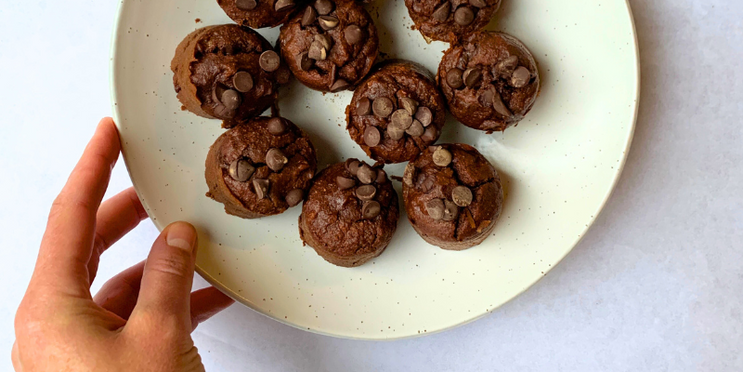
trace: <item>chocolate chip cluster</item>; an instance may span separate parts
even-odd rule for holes
[[[235,0],[236,7],[241,10],[251,10],[255,9],[258,5],[258,0]],[[274,11],[278,12],[290,9],[296,5],[293,0],[277,0],[274,5]]]
[[[511,55],[506,58],[490,66],[477,65],[463,70],[457,67],[452,68],[447,71],[445,80],[447,85],[453,89],[457,90],[466,89],[475,89],[480,90],[479,95],[479,102],[484,106],[492,106],[495,111],[504,117],[509,117],[514,115],[504,102],[501,95],[496,88],[499,80],[504,80],[506,84],[499,84],[503,86],[507,85],[514,89],[522,88],[528,85],[536,74],[531,72],[527,67],[520,65],[518,56]],[[466,65],[466,60],[462,60],[459,64]]]
[[[466,26],[471,24],[474,20],[479,9],[487,6],[486,0],[470,0],[469,3],[462,4],[455,7],[452,13],[452,2],[446,1],[435,9],[432,15],[433,19],[439,22],[447,22],[451,16],[455,23],[461,26]]]
[[[355,113],[360,116],[373,115],[383,119],[388,119],[386,130],[387,136],[396,141],[402,139],[405,134],[414,137],[421,137],[425,141],[434,141],[437,137],[437,129],[430,125],[433,121],[433,112],[428,107],[420,106],[416,100],[406,97],[401,98],[397,100],[397,110],[393,100],[388,97],[380,97],[373,100],[362,98],[357,102]],[[371,148],[380,144],[383,136],[380,128],[370,125],[365,128],[363,135],[364,143]]]
[[[255,193],[258,199],[262,199],[267,198],[269,194],[270,182],[268,178],[271,172],[279,173],[289,161],[289,160],[280,148],[270,148],[265,155],[265,167],[252,163],[250,159],[246,158],[240,158],[233,161],[229,166],[228,173],[231,178],[238,182],[251,182]],[[267,125],[268,132],[276,136],[286,133],[287,127],[281,118],[271,118]],[[296,189],[289,192],[285,197],[286,202],[290,207],[298,204],[303,198],[304,194],[301,189]]]
[[[467,186],[460,185],[453,188],[451,194],[451,200],[439,198],[433,199],[427,202],[425,206],[429,216],[435,220],[452,221],[457,219],[460,211],[459,207],[468,207],[473,201],[473,193]],[[443,147],[438,147],[432,154],[433,163],[437,166],[442,167],[448,167],[452,161],[452,153]]]
[[[387,182],[387,176],[385,171],[381,169],[375,169],[367,164],[356,159],[348,159],[345,164],[346,169],[351,177],[337,176],[336,183],[341,190],[346,190],[355,188],[354,195],[363,202],[362,207],[362,215],[364,219],[372,219],[378,216],[381,212],[381,204],[374,199],[377,193],[377,189],[374,184],[380,185]]]
[[[243,98],[242,94],[249,92],[254,88],[254,80],[252,75],[247,71],[238,71],[232,76],[231,85],[217,83],[213,90],[213,100],[218,103],[214,110],[217,115],[229,118],[234,117],[243,102]],[[274,50],[266,50],[261,53],[259,59],[259,65],[262,70],[268,73],[272,73],[279,69],[281,62],[280,56]],[[284,81],[278,82],[282,84],[288,82],[288,76],[286,76]]]
[[[334,13],[335,5],[331,0],[315,0],[313,4],[306,7],[305,11],[302,15],[300,23],[303,28],[315,27],[319,33],[314,35],[314,39],[311,43],[307,51],[303,52],[297,56],[297,65],[304,71],[309,71],[314,65],[316,61],[323,61],[330,57],[333,46],[333,38],[326,32],[336,29],[340,23],[338,16]],[[360,43],[366,36],[365,32],[358,25],[352,24],[346,26],[343,30],[343,37],[348,44],[353,45]],[[337,79],[330,85],[330,91],[335,92],[347,89],[351,84],[343,79]]]

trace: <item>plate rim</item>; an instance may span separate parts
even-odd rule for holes
[[[424,333],[378,338],[334,333],[308,327],[304,327],[285,320],[263,311],[254,306],[253,302],[225,286],[220,280],[211,275],[197,264],[194,271],[210,284],[242,305],[255,312],[273,320],[300,330],[340,339],[371,341],[390,341],[412,339],[440,333],[474,322],[490,314],[502,306],[514,300],[539,282],[565,259],[583,239],[603,212],[608,201],[614,193],[624,170],[634,137],[639,111],[641,92],[641,62],[638,36],[635,18],[629,0],[624,0],[631,27],[632,35],[636,73],[635,77],[634,110],[623,154],[609,187],[591,220],[560,258],[540,276],[517,292],[501,303],[471,317],[456,323]],[[131,0],[120,0],[117,4],[110,43],[109,60],[109,90],[113,119],[118,130],[121,116],[120,109],[118,105],[116,83],[118,52],[118,40],[121,33],[121,21],[124,5]],[[138,197],[145,208],[149,210],[147,202],[139,193],[137,183],[132,176],[125,148],[122,143],[121,152],[127,172]],[[148,216],[160,233],[165,227],[161,221]]]

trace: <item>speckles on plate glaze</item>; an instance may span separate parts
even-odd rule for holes
[[[120,25],[115,50],[132,52],[114,54],[114,110],[122,137],[127,165],[147,204],[146,209],[160,229],[176,219],[186,219],[199,225],[201,248],[197,263],[206,276],[228,286],[234,297],[279,320],[313,331],[351,337],[382,339],[413,336],[440,331],[432,324],[454,324],[488,313],[550,270],[591,224],[624,159],[635,107],[636,67],[632,67],[634,39],[628,24],[616,20],[627,15],[625,7],[608,4],[570,13],[570,5],[547,0],[529,0],[508,5],[508,17],[499,17],[498,27],[524,41],[537,57],[545,85],[530,116],[507,134],[479,135],[452,121],[446,125],[440,142],[462,142],[474,145],[490,159],[501,174],[506,192],[503,215],[494,237],[467,254],[432,254],[432,247],[422,244],[410,227],[403,222],[386,253],[374,261],[373,270],[347,271],[330,267],[323,261],[311,263],[312,251],[302,247],[296,232],[296,214],[247,222],[224,215],[218,206],[208,204],[200,183],[206,151],[221,130],[207,120],[195,120],[181,110],[169,86],[160,87],[169,75],[169,67],[145,61],[170,59],[175,47],[169,40],[179,40],[195,27],[194,19],[212,14],[213,3],[185,0],[168,14],[179,27],[165,27],[157,17],[132,17],[132,9],[123,6],[121,19],[133,23]],[[329,163],[360,156],[354,144],[333,139],[346,138],[343,109],[353,93],[318,95],[294,82],[281,91],[281,113],[308,131],[316,145],[324,147],[319,160]],[[383,32],[382,47],[391,57],[413,59],[435,73],[444,44],[427,44],[417,31],[410,31],[406,8],[395,2],[376,1],[368,6]],[[527,14],[550,33],[545,35],[516,21]],[[597,30],[607,37],[600,45],[580,37]],[[594,107],[598,101],[610,104],[603,112],[588,112],[580,107]],[[587,86],[613,86],[612,91],[588,91]],[[503,285],[496,293],[486,284],[498,279]],[[434,289],[429,294],[419,291],[421,283]],[[441,268],[444,261],[457,268],[450,272]],[[545,14],[536,16],[531,7],[545,8]],[[589,59],[584,49],[605,57]],[[604,24],[617,24],[616,30],[600,28]],[[390,169],[389,175],[402,175],[402,169]],[[540,227],[539,234],[529,234],[534,225]],[[559,55],[551,50],[557,43],[561,46]],[[557,247],[546,251],[541,246]]]

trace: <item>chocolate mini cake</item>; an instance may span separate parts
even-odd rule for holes
[[[463,144],[445,144],[432,147],[423,152],[416,160],[407,165],[403,179],[403,196],[408,217],[416,232],[429,243],[448,250],[463,250],[482,243],[493,230],[502,209],[503,195],[500,178],[491,164],[473,147]]]
[[[431,75],[421,67],[409,62],[393,62],[385,65],[375,72],[356,89],[350,105],[346,108],[347,120],[347,129],[352,139],[357,142],[371,158],[387,163],[398,163],[412,160],[421,152],[438,139],[445,122],[445,104],[442,96],[435,84]]]
[[[177,96],[184,108],[200,116],[208,118],[244,120],[259,115],[276,102],[278,85],[288,82],[291,73],[278,55],[272,48],[268,41],[253,30],[235,25],[219,25],[201,28],[188,35],[178,46],[170,67],[174,74],[173,80]]]
[[[295,125],[289,121],[281,118],[258,117],[244,122],[232,122],[225,125],[232,128],[220,136],[211,147],[207,156],[205,177],[209,188],[207,196],[224,204],[226,213],[245,218],[255,218],[279,214],[302,201],[316,171],[316,156],[314,148],[308,137]]]
[[[540,81],[536,63],[532,55],[522,43],[513,37],[502,33],[490,32],[482,32],[471,35],[460,44],[453,45],[447,50],[439,66],[437,81],[446,98],[451,113],[461,122],[470,127],[488,132],[501,131],[519,122],[531,109],[539,93]]]
[[[240,25],[253,28],[274,27],[279,25],[285,22],[297,8],[298,4],[293,0],[216,0],[220,6],[230,18]]]
[[[377,31],[370,16],[362,6],[353,0],[317,0],[302,10],[287,23],[282,26],[280,36],[280,50],[294,75],[307,86],[315,90],[335,92],[351,88],[359,82],[370,70],[377,56],[378,50],[378,40]]]
[[[413,21],[421,34],[428,38],[452,43],[465,36],[482,29],[489,23],[493,15],[499,8],[501,0],[443,0],[404,0]]]
[[[358,266],[380,255],[388,245],[396,229],[399,216],[398,197],[385,172],[380,168],[370,166],[355,159],[350,159],[344,163],[338,163],[330,166],[318,174],[306,198],[299,220],[300,235],[304,243],[314,248],[319,255],[332,264],[345,267],[353,267]]]

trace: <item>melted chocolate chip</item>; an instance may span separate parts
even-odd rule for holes
[[[300,202],[303,200],[303,194],[304,196],[303,190],[299,189],[295,189],[291,191],[286,195],[285,200],[290,207],[296,206]]]
[[[253,88],[254,84],[252,77],[249,72],[243,71],[238,71],[233,77],[233,84],[236,90],[240,92],[248,92]]]
[[[407,97],[403,97],[398,100],[398,105],[404,109],[410,114],[408,115],[415,115],[418,107],[418,102],[411,98]]]
[[[316,21],[317,17],[317,13],[315,9],[311,6],[307,6],[305,10],[301,19],[301,24],[304,28],[312,24]]]
[[[279,68],[280,64],[280,57],[275,51],[271,50],[267,50],[262,53],[259,58],[259,65],[263,70],[267,72],[271,72],[275,71]]]
[[[345,39],[349,44],[353,45],[359,43],[363,39],[364,35],[363,30],[357,25],[349,25],[344,30],[344,35]]]
[[[331,85],[330,90],[332,92],[338,92],[346,89],[350,87],[352,85],[346,81],[342,79],[338,79]]]
[[[373,112],[378,116],[384,118],[388,117],[392,113],[393,109],[393,103],[389,98],[385,97],[381,97],[374,100],[372,106]]]
[[[271,135],[280,135],[285,134],[288,128],[283,119],[276,117],[269,119],[267,125],[267,129]]]
[[[443,199],[432,199],[427,202],[425,206],[428,214],[431,218],[435,220],[439,220],[443,219],[445,207]]]
[[[425,127],[427,127],[432,123],[433,115],[430,109],[427,107],[421,106],[423,107],[418,107],[418,108],[415,114],[415,119],[416,119]]]
[[[356,115],[362,116],[369,115],[371,112],[371,101],[367,98],[361,98],[361,99],[357,101],[356,108]]]
[[[376,127],[370,125],[365,128],[363,135],[363,139],[365,144],[370,147],[375,147],[380,143],[381,139],[381,135],[379,131]]]
[[[272,148],[267,151],[266,157],[266,163],[269,168],[275,172],[279,172],[288,162],[287,158],[281,150],[276,148]]]
[[[433,19],[439,22],[443,22],[446,21],[449,16],[451,7],[449,1],[446,1],[440,6],[436,9],[432,15]]]
[[[464,71],[463,76],[464,84],[469,88],[473,88],[480,83],[482,78],[482,74],[479,69],[475,68],[470,68]]]
[[[254,189],[258,199],[262,199],[267,197],[268,195],[268,190],[270,185],[270,181],[267,179],[254,179],[253,182]]]
[[[449,200],[445,200],[444,203],[444,207],[443,220],[446,221],[451,221],[455,220],[458,216],[459,212],[459,207],[455,204]]]
[[[377,175],[375,170],[365,164],[363,164],[359,169],[357,173],[357,176],[360,181],[365,184],[369,184],[373,182],[376,178]]]
[[[422,125],[419,120],[413,120],[412,124],[411,125],[406,131],[406,133],[413,137],[418,137],[422,136],[425,131],[425,129]]]
[[[432,158],[435,165],[442,167],[446,167],[451,163],[452,159],[452,153],[442,147],[441,147],[432,153]]]
[[[375,187],[371,185],[362,185],[356,189],[356,196],[361,200],[369,200],[373,199],[377,192],[376,187]]]
[[[521,88],[527,85],[531,78],[531,74],[526,67],[520,66],[514,71],[510,81],[511,85],[516,88]]]
[[[277,12],[286,10],[295,6],[295,4],[293,0],[277,0],[275,4],[275,11],[278,11]]]
[[[318,22],[320,26],[323,30],[330,30],[336,28],[339,23],[339,22],[338,18],[331,16],[321,16],[319,17],[318,18]]]
[[[255,171],[255,167],[252,166],[248,160],[242,159],[234,160],[230,165],[228,173],[229,173],[230,177],[239,182],[245,182],[252,176]]]
[[[466,26],[472,23],[475,17],[473,10],[468,7],[464,6],[457,9],[454,14],[454,19],[457,24],[461,26]]]
[[[326,15],[330,13],[334,8],[334,3],[330,0],[316,0],[314,4],[314,6],[317,10],[318,14],[322,15]]]
[[[339,188],[342,190],[350,189],[356,185],[356,181],[353,179],[340,176],[336,177],[336,182]]]
[[[257,4],[256,0],[236,0],[236,7],[241,10],[251,10],[255,8],[256,8]]]
[[[472,192],[468,187],[464,186],[456,186],[452,191],[452,201],[458,206],[462,207],[466,207],[470,205],[473,200],[473,196]]]
[[[233,111],[237,109],[241,105],[242,101],[242,97],[238,91],[230,89],[223,91],[221,98],[221,101],[227,110]]]
[[[446,81],[449,86],[454,89],[457,89],[463,86],[464,82],[463,81],[463,70],[456,68],[452,68],[447,72],[446,77]]]
[[[376,201],[371,200],[364,202],[362,209],[362,214],[364,219],[372,219],[378,216],[381,212],[381,205]]]

